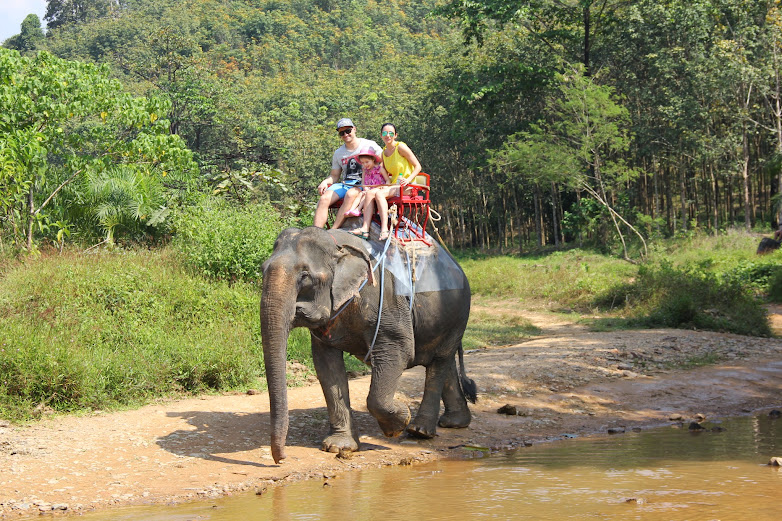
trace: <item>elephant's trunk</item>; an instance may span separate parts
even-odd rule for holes
[[[271,450],[274,461],[278,463],[285,458],[285,446],[289,422],[288,413],[286,375],[287,342],[295,312],[296,298],[295,284],[283,266],[266,270],[264,274],[261,304],[261,328],[266,378],[270,403],[271,431]]]

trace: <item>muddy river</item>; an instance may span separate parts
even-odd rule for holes
[[[619,519],[624,520],[779,520],[782,494],[782,469],[767,465],[771,457],[782,457],[782,420],[761,416],[704,422],[700,431],[691,431],[688,424],[599,437],[571,438],[564,432],[562,440],[491,455],[480,447],[464,447],[464,460],[345,473],[328,480],[301,482],[269,489],[261,495],[250,494],[209,501],[165,506],[124,508],[79,516],[87,520],[179,521],[192,520],[334,520],[405,519],[456,520],[472,519],[515,520]]]

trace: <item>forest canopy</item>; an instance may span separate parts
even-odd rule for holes
[[[340,144],[333,123],[346,115],[356,122],[359,135],[379,141],[380,124],[391,120],[432,178],[432,196],[446,243],[459,247],[527,249],[545,245],[590,244],[629,257],[643,253],[645,240],[701,229],[716,232],[732,226],[765,229],[780,222],[782,182],[782,98],[779,55],[782,48],[782,14],[777,0],[504,1],[244,0],[48,0],[45,35],[32,14],[3,46],[0,75],[4,112],[0,135],[0,235],[4,243],[30,248],[37,241],[63,241],[63,229],[87,239],[115,240],[115,231],[132,241],[166,237],[167,212],[211,193],[233,205],[270,204],[288,219],[308,225],[317,195],[315,188],[328,172],[331,153]],[[116,211],[116,220],[108,220],[106,186],[126,186],[127,207],[147,210]],[[51,73],[20,106],[17,78],[34,81],[36,63],[42,62]],[[56,79],[59,70],[80,79],[65,86]],[[132,191],[147,183],[148,199]],[[41,104],[50,99],[59,112]],[[140,139],[149,150],[134,148]]]

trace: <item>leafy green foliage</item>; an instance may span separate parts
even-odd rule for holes
[[[257,281],[261,278],[263,262],[270,256],[275,241],[280,231],[286,227],[282,218],[268,203],[249,204],[243,207],[230,206],[224,199],[216,197],[205,197],[196,205],[183,208],[174,216],[175,245],[184,255],[184,262],[200,274],[212,278],[233,281]]]
[[[23,230],[26,249],[32,249],[34,225],[46,216],[42,212],[62,189],[83,173],[100,174],[114,165],[123,165],[146,176],[167,176],[169,183],[187,185],[197,171],[191,153],[177,136],[170,135],[164,116],[168,110],[165,102],[156,99],[138,98],[122,92],[119,82],[110,78],[108,68],[58,59],[43,51],[32,58],[21,57],[17,52],[0,49],[0,103],[5,109],[0,119],[0,159],[6,167],[0,181],[10,188],[3,197],[4,206],[0,210],[6,221],[13,222],[13,234]],[[53,211],[54,220],[68,212],[67,208],[62,205]]]

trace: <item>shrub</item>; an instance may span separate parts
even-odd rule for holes
[[[270,255],[277,236],[285,226],[278,212],[268,203],[249,205],[243,207],[232,206],[221,198],[210,197],[204,199],[198,204],[179,211],[174,220],[175,245],[184,255],[184,262],[201,274],[214,279],[256,281],[261,278],[261,266]]]
[[[746,285],[731,277],[721,278],[712,273],[704,272],[695,267],[674,268],[669,262],[663,262],[658,266],[640,266],[636,280],[615,287],[596,298],[595,303],[600,307],[605,307],[610,303],[623,302],[626,310],[632,321],[648,327],[691,327],[708,330],[723,331],[756,336],[770,336],[771,332],[761,303],[755,299]]]
[[[777,303],[782,303],[782,268],[778,267],[774,271],[769,280],[768,285],[768,297],[770,301]]]

